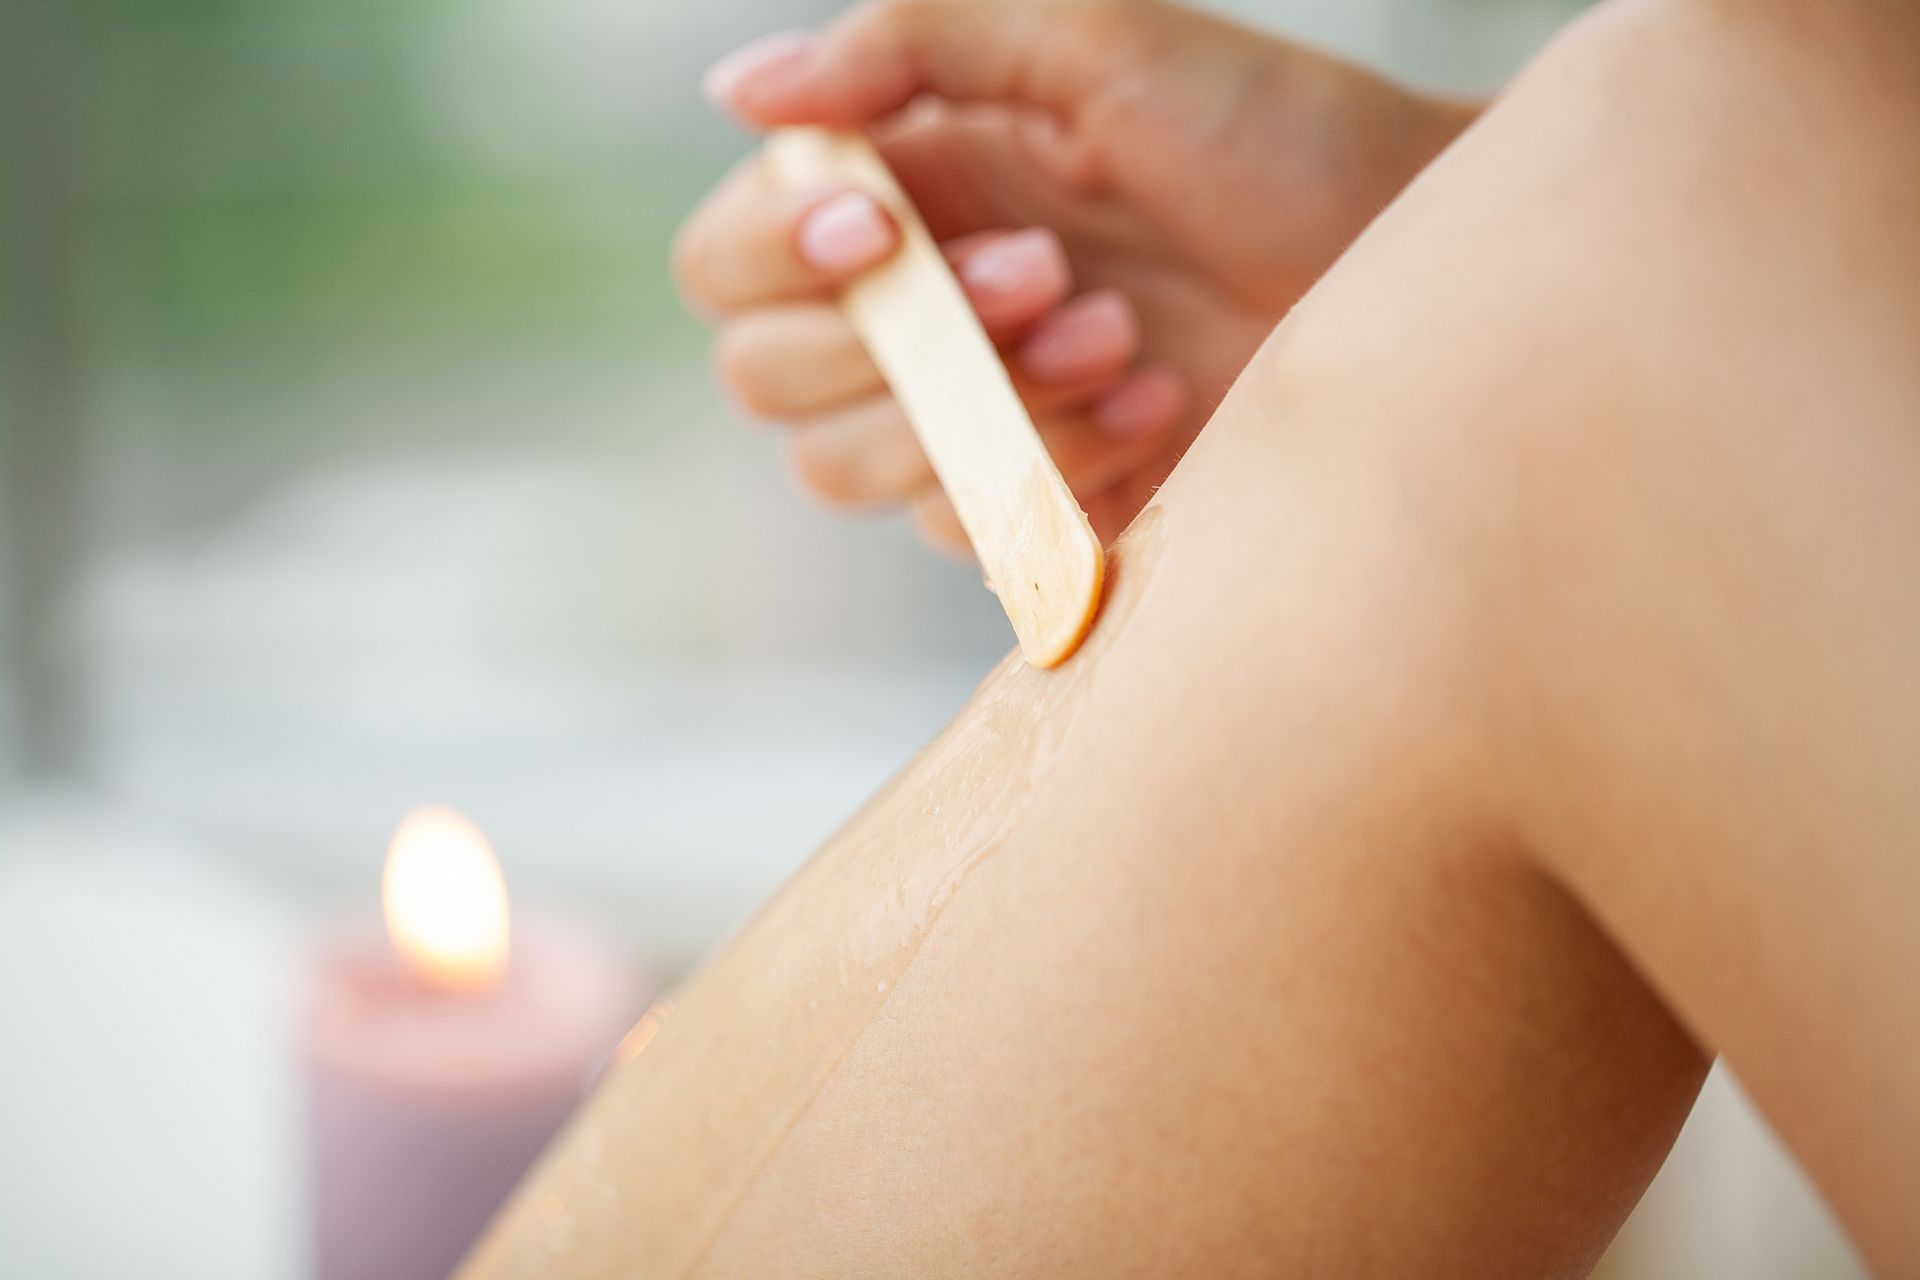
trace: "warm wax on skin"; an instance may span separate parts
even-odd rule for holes
[[[611,1073],[490,1232],[464,1273],[471,1277],[542,1277],[560,1262],[571,1277],[679,1276],[698,1264],[758,1171],[846,1053],[884,1006],[941,915],[980,864],[992,857],[1069,746],[1105,650],[1123,633],[1159,555],[1164,525],[1157,509],[1144,516],[1117,549],[1111,592],[1086,646],[1060,670],[1043,671],[1012,658],[987,680],[977,712],[951,726],[779,895],[679,998],[672,1018],[649,1021],[638,1053]],[[792,940],[833,921],[827,945],[795,955]],[[918,808],[929,794],[940,797],[937,810]],[[674,1153],[663,1165],[648,1153]]]

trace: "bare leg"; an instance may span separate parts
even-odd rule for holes
[[[1504,372],[1489,362],[1426,410],[1448,419],[1478,400],[1503,406],[1487,456],[1508,461],[1516,499],[1503,510],[1532,548],[1528,560],[1506,559],[1504,588],[1528,605],[1512,622],[1511,718],[1499,734],[1517,748],[1516,825],[1642,967],[1701,1042],[1722,1051],[1883,1275],[1920,1275],[1920,928],[1920,257],[1920,8],[1871,1],[1808,5],[1762,3],[1632,6],[1607,15],[1538,72],[1612,110],[1509,120],[1513,143],[1563,157],[1515,175],[1489,136],[1453,157],[1456,176],[1529,210],[1559,201],[1572,223],[1502,224],[1507,247],[1478,290],[1424,312],[1420,327],[1483,323],[1510,298],[1539,309]],[[1413,264],[1383,245],[1368,269],[1388,278]],[[1566,371],[1550,395],[1525,364]],[[1576,172],[1608,174],[1571,196]],[[1430,234],[1468,233],[1437,215]]]
[[[1474,658],[1404,510],[1319,446],[1264,430],[1232,408],[1116,555],[1115,592],[1088,650],[1057,674],[1003,666],[948,732],[808,867],[688,991],[658,1037],[607,1086],[482,1256],[474,1275],[541,1274],[554,1248],[570,1275],[1059,1274],[1575,1274],[1589,1263],[1656,1167],[1698,1080],[1701,1058],[1569,900],[1484,819]],[[1261,537],[1208,510],[1264,509]],[[1238,493],[1254,473],[1290,477],[1275,494]]]
[[[1278,333],[1117,556],[1114,597],[1086,652],[1058,674],[1003,667],[948,730],[714,962],[648,1047],[609,1081],[479,1251],[471,1275],[1160,1274],[1580,1274],[1650,1177],[1697,1083],[1703,1058],[1596,919],[1705,1042],[1726,1050],[1882,1266],[1910,1266],[1917,1113],[1903,1081],[1920,1036],[1920,967],[1908,918],[1920,887],[1920,740],[1920,470],[1912,427],[1920,392],[1900,344],[1920,332],[1914,179],[1884,180],[1870,144],[1787,147],[1824,181],[1781,186],[1755,123],[1727,114],[1783,92],[1822,102],[1824,140],[1863,121],[1920,139],[1898,17],[1810,82],[1760,8],[1638,5],[1585,25],[1397,206]]]

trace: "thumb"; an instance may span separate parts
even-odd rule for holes
[[[1089,0],[867,0],[817,35],[797,31],[766,37],[719,61],[702,82],[709,97],[750,125],[763,128],[800,123],[847,127],[862,125],[897,110],[924,92],[955,101],[990,101],[1068,114],[1102,85],[1120,78],[1131,52],[1153,47],[1153,28],[1169,10],[1157,5]]]

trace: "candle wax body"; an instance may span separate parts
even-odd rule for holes
[[[303,1030],[314,1258],[316,1280],[436,1280],[450,1272],[489,1216],[580,1099],[632,1016],[638,991],[608,954],[546,936],[517,941],[506,975],[493,990],[468,993],[436,992],[406,970],[382,937],[365,936],[334,941],[321,952]]]

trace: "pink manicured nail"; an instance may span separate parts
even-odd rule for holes
[[[1031,226],[1000,238],[960,264],[960,277],[977,305],[1016,305],[1029,301],[1043,305],[1066,296],[1071,279],[1067,252],[1060,244],[1060,237],[1044,226]]]
[[[1071,383],[1103,373],[1127,361],[1139,343],[1138,323],[1126,297],[1113,289],[1102,289],[1073,300],[1042,320],[1019,350],[1019,362],[1028,374],[1041,382],[1060,384]]]
[[[778,78],[782,73],[795,69],[810,57],[818,41],[811,32],[796,30],[772,34],[755,40],[719,60],[703,76],[701,86],[706,98],[724,108],[734,108],[742,91]]]
[[[1185,386],[1180,376],[1171,369],[1156,367],[1135,372],[1123,380],[1096,403],[1093,410],[1094,421],[1103,431],[1122,439],[1135,439],[1157,434],[1172,424],[1186,404]]]
[[[845,192],[823,202],[803,219],[796,239],[800,256],[817,270],[838,275],[858,270],[884,257],[892,249],[896,233],[873,199],[859,192]]]

